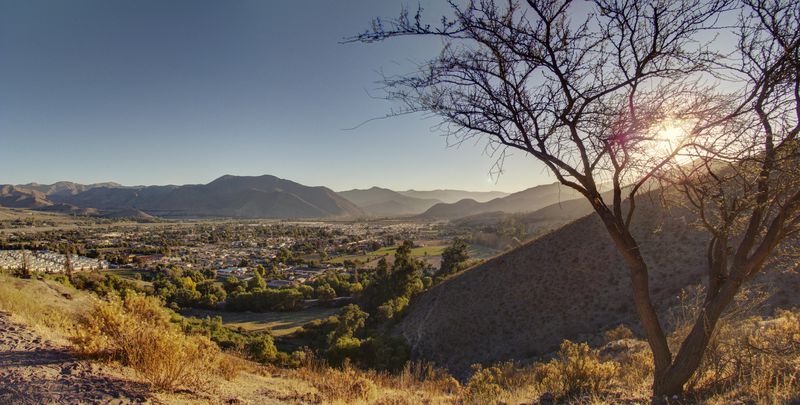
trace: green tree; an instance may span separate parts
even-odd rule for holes
[[[317,287],[315,291],[316,296],[320,301],[327,302],[333,301],[337,297],[336,292],[329,284],[324,284]]]
[[[463,269],[466,262],[469,258],[468,250],[468,246],[465,240],[461,238],[454,238],[450,246],[449,246],[443,251],[441,264],[437,276],[445,276],[459,271]]]
[[[262,290],[266,288],[266,282],[261,275],[256,272],[251,279],[247,280],[248,291],[255,291]]]

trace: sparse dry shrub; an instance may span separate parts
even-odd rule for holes
[[[638,395],[648,396],[654,371],[654,366],[651,353],[649,347],[645,341],[633,339],[620,339],[608,343],[600,349],[601,358],[615,362],[618,365],[617,370],[617,383],[621,389],[629,393],[634,393]]]
[[[241,371],[250,371],[251,368],[243,358],[227,354],[222,354],[219,359],[218,366],[218,374],[223,378],[228,381],[234,380],[239,375]]]
[[[689,384],[690,389],[699,395],[720,394],[755,399],[765,402],[782,403],[800,399],[800,338],[800,309],[791,311],[779,311],[774,318],[764,320],[758,317],[752,317],[745,320],[721,325],[706,353],[701,367]]]
[[[406,362],[403,368],[396,376],[386,379],[384,385],[413,390],[419,390],[446,395],[459,393],[461,387],[459,382],[454,378],[445,370],[438,368],[431,363],[422,361],[423,362]]]
[[[349,364],[345,364],[341,370],[333,368],[329,368],[321,367],[306,371],[313,374],[306,377],[319,392],[325,402],[341,402],[345,403],[366,402],[371,402],[377,397],[378,391],[377,387],[371,380],[364,377],[361,373],[354,369]]]
[[[687,384],[686,389],[700,397],[708,398],[713,403],[716,399],[724,403],[737,397],[767,403],[782,403],[800,399],[800,347],[800,309],[779,311],[774,317],[767,319],[753,315],[769,297],[768,291],[762,286],[753,286],[740,292],[731,306],[721,318],[704,354],[700,367]],[[674,330],[670,338],[670,343],[681,341],[689,332],[692,319],[696,317],[703,303],[699,298],[702,289],[682,291],[679,304],[673,312],[672,323]]]
[[[532,394],[531,390],[535,382],[535,377],[530,368],[520,366],[511,361],[495,363],[492,367],[485,368],[479,365],[473,365],[474,374],[463,388],[462,400],[467,403],[481,404],[498,403],[516,403],[522,398],[527,398]]]
[[[561,345],[557,357],[548,362],[535,365],[534,372],[541,392],[549,392],[558,396],[568,396],[581,394],[598,394],[608,387],[618,372],[618,365],[612,361],[603,361],[596,350],[592,350],[586,343],[574,343],[566,339]]]
[[[621,324],[611,329],[607,330],[603,333],[604,339],[606,343],[624,339],[630,339],[634,337],[633,332],[626,326]]]
[[[500,383],[502,371],[499,367],[492,367],[484,368],[479,365],[472,365],[474,371],[465,388],[464,394],[462,399],[465,403],[472,404],[493,404],[497,402],[499,397],[505,392]]]
[[[158,299],[131,293],[123,300],[115,297],[107,301],[97,301],[92,309],[79,320],[78,329],[71,339],[77,351],[84,355],[118,361],[134,369],[155,388],[162,390],[172,390],[182,387],[200,390],[207,388],[211,377],[220,372],[219,366],[220,352],[218,347],[207,338],[200,336],[187,336],[169,321],[169,314],[161,307],[161,303]]]

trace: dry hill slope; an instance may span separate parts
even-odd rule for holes
[[[590,215],[449,279],[413,300],[407,314],[396,329],[410,342],[414,358],[431,360],[463,378],[471,364],[514,359],[523,361],[553,351],[563,339],[589,340],[600,331],[621,323],[637,326],[626,268],[598,219]],[[655,302],[661,312],[674,302],[681,289],[701,280],[705,263],[705,235],[686,225],[692,221],[687,213],[673,209],[669,214],[642,199],[634,232],[639,238],[644,254],[651,266],[651,287]],[[794,293],[800,284],[796,274],[773,284],[780,289],[772,301],[785,304],[798,296]]]
[[[65,348],[43,338],[24,326],[11,321],[8,314],[0,312],[0,403],[87,403],[118,404],[142,402],[146,399],[147,389],[145,385],[105,373],[98,365],[78,359]]]

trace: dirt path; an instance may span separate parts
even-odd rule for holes
[[[78,359],[64,348],[47,341],[22,325],[12,322],[7,313],[0,312],[0,403],[28,404],[49,403],[91,403],[114,404],[141,403],[147,401],[147,390],[144,385],[113,376],[103,371],[102,366]]]

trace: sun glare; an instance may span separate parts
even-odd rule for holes
[[[662,122],[656,129],[656,142],[663,143],[670,148],[675,148],[683,142],[687,135],[687,129],[688,123],[678,120],[670,119]]]

